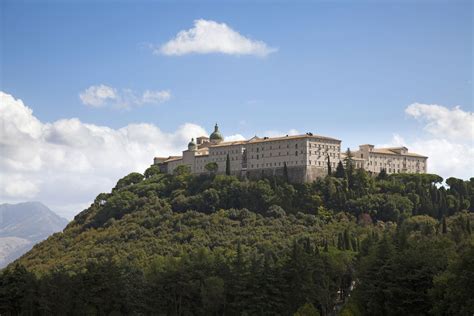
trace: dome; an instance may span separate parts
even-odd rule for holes
[[[223,137],[219,131],[217,123],[216,124],[214,130],[214,131],[210,136],[210,141],[216,143],[223,141]]]
[[[192,138],[190,142],[188,144],[188,150],[192,151],[196,150],[196,143],[194,142],[194,138]]]

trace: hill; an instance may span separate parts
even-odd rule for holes
[[[50,235],[61,230],[67,225],[68,221],[60,217],[53,212],[40,202],[27,202],[15,204],[0,204],[0,268],[17,258],[22,254],[29,250],[34,244],[45,239]]]
[[[4,271],[0,279],[0,285],[5,289],[0,295],[0,311],[12,313],[30,311],[24,307],[25,301],[56,314],[162,314],[173,315],[246,314],[250,315],[275,314],[291,315],[299,310],[326,315],[343,307],[342,313],[376,315],[394,312],[416,314],[454,309],[460,314],[466,312],[457,303],[461,298],[469,297],[469,284],[456,283],[460,265],[464,269],[472,267],[473,240],[471,230],[474,182],[451,178],[447,180],[448,188],[439,185],[443,179],[435,175],[382,175],[374,179],[362,170],[341,173],[307,184],[292,184],[281,178],[270,178],[257,181],[241,180],[231,176],[209,174],[194,177],[184,168],[178,168],[174,175],[161,174],[154,166],[143,174],[133,173],[121,179],[110,193],[100,193],[91,206],[76,216],[62,233],[57,233],[40,243]],[[391,296],[390,304],[384,304],[380,293]],[[16,289],[28,285],[23,294],[18,296]],[[447,295],[455,290],[456,296],[449,300]]]

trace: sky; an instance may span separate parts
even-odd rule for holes
[[[341,139],[343,148],[357,149],[358,144],[405,145],[412,151],[429,156],[428,172],[467,179],[474,176],[473,61],[473,1],[229,1],[225,3],[214,1],[4,1],[0,6],[0,202],[41,201],[69,219],[88,206],[99,192],[108,192],[117,180],[131,171],[143,172],[156,155],[179,154],[190,138],[211,132],[216,121],[227,139],[311,132]]]

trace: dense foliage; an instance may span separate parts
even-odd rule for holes
[[[345,315],[455,314],[468,315],[474,311],[473,295],[474,245],[471,233],[474,201],[474,182],[451,178],[442,186],[442,179],[435,175],[381,174],[375,179],[362,170],[353,170],[340,164],[331,176],[306,184],[291,184],[284,178],[271,178],[254,181],[242,180],[229,175],[216,175],[210,165],[208,174],[193,177],[185,167],[177,168],[174,175],[161,174],[156,167],[151,167],[143,174],[133,173],[119,180],[112,192],[99,194],[93,204],[74,219],[62,233],[55,234],[3,271],[0,277],[0,314],[15,315],[26,313],[50,315],[107,315],[111,314],[164,315],[327,315],[337,311]]]

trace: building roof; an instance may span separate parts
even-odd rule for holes
[[[162,162],[165,163],[173,161],[180,160],[182,159],[182,156],[170,156],[165,160]]]
[[[222,142],[216,145],[212,145],[209,147],[219,147],[237,145],[269,142],[276,141],[286,140],[303,139],[311,138],[314,139],[320,139],[336,141],[341,142],[341,140],[329,137],[318,135],[314,135],[309,133],[307,134],[286,136],[276,137],[268,137],[260,138],[256,136],[248,140],[234,141],[226,142]]]
[[[395,149],[399,149],[403,147],[392,147],[390,148],[375,148],[370,152],[373,153],[379,154],[396,155],[409,156],[413,157],[428,158],[427,156],[419,155],[421,154],[407,152],[401,154],[394,151]]]

